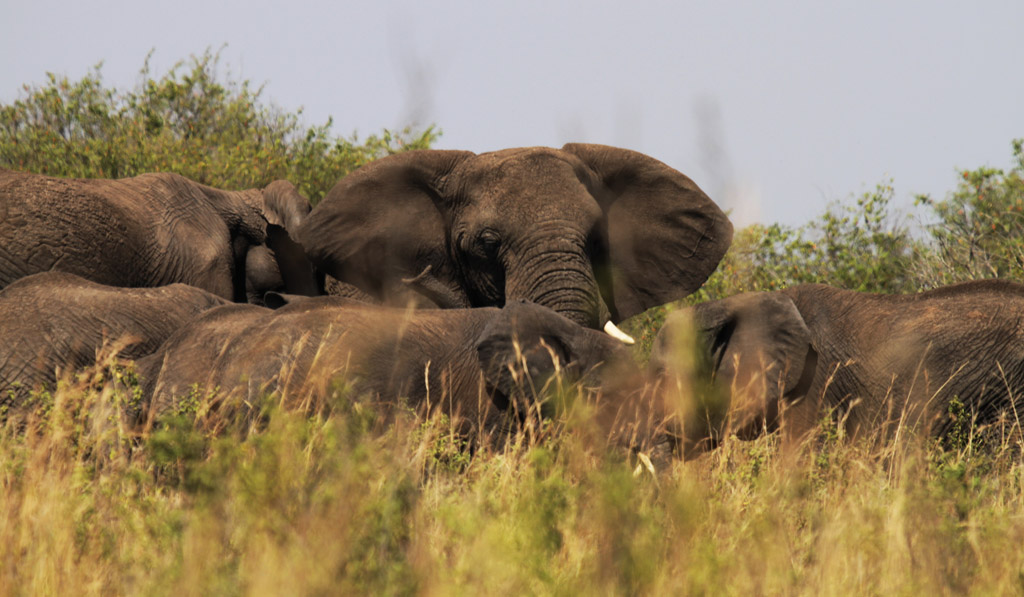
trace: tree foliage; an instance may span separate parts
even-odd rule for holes
[[[302,112],[288,113],[264,100],[262,86],[254,87],[247,79],[240,82],[219,71],[219,53],[207,52],[179,62],[161,76],[153,75],[147,58],[140,74],[140,84],[125,92],[103,86],[101,63],[78,81],[48,72],[46,83],[36,86],[24,85],[22,97],[7,105],[0,105],[0,166],[55,176],[121,178],[148,172],[171,171],[208,185],[229,189],[259,187],[281,177],[292,181],[310,200],[317,201],[340,178],[363,163],[402,150],[428,148],[440,134],[432,127],[417,132],[407,129],[398,132],[386,130],[360,141],[356,135],[346,138],[332,134],[332,121],[307,127],[301,120]]]
[[[919,196],[916,203],[930,209],[936,221],[927,228],[931,241],[929,254],[922,260],[919,275],[938,285],[969,279],[1000,277],[1024,280],[1024,138],[1013,142],[1013,166],[1007,171],[986,167],[963,171],[957,188],[944,200],[936,201],[927,196]]]
[[[738,231],[732,246],[715,273],[689,303],[721,298],[740,292],[774,290],[801,283],[824,283],[853,290],[888,293],[914,292],[966,280],[998,277],[1024,281],[1024,140],[1013,140],[1013,165],[1008,171],[987,167],[962,171],[956,188],[941,200],[919,195],[914,205],[923,211],[914,214],[920,223],[920,233],[913,233],[906,217],[896,214],[892,208],[893,182],[888,180],[850,203],[831,203],[822,215],[799,227],[757,224]]]
[[[789,227],[776,223],[768,225],[755,224],[737,232],[732,246],[715,273],[690,302],[716,299],[747,291],[770,291],[801,283],[822,283],[861,291],[884,292],[902,292],[916,290],[916,283],[911,277],[911,263],[920,250],[905,221],[892,213],[890,208],[894,190],[891,181],[859,196],[853,204],[837,202],[829,205],[822,215],[800,227]]]

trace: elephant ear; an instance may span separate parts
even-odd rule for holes
[[[279,226],[293,234],[313,208],[308,199],[302,195],[290,181],[284,180],[277,180],[264,187],[261,192],[263,200],[262,212],[268,223]]]
[[[496,406],[503,409],[513,407],[522,418],[528,413],[545,384],[558,372],[565,369],[577,359],[573,346],[575,324],[543,307],[522,300],[507,304],[487,325],[476,342],[477,355],[488,389],[493,392]]]
[[[419,150],[392,155],[367,164],[341,180],[312,211],[299,228],[298,240],[315,266],[336,279],[356,286],[376,297],[387,299],[401,294],[404,288],[415,289],[442,307],[469,306],[469,302],[448,258],[448,199],[443,196],[442,189],[447,176],[461,161],[475,154],[470,152],[447,150]]]
[[[596,175],[590,189],[604,211],[607,224],[604,262],[595,262],[595,272],[614,321],[620,321],[647,309],[686,297],[700,287],[717,266],[731,243],[734,228],[721,209],[688,177],[659,161],[638,152],[602,145],[569,143],[562,150],[578,157]]]

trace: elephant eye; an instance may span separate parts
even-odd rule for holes
[[[486,229],[479,234],[477,238],[477,245],[485,254],[492,255],[496,252],[500,244],[500,237],[494,230]]]

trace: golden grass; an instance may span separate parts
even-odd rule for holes
[[[573,408],[547,431],[515,436],[501,447],[483,440],[471,456],[447,419],[398,416],[383,427],[374,411],[340,389],[321,405],[294,408],[269,399],[257,424],[201,432],[187,419],[169,419],[142,438],[131,435],[114,415],[117,395],[84,382],[56,390],[48,418],[30,421],[28,434],[10,425],[0,433],[0,595],[60,595],[581,594],[786,594],[829,595],[1014,594],[1024,590],[1024,465],[1017,439],[981,450],[969,435],[945,447],[906,437],[881,447],[846,441],[832,424],[823,423],[819,436],[795,456],[782,457],[775,435],[747,443],[728,437],[719,449],[693,461],[654,462],[654,476],[643,462],[596,439],[587,408]]]

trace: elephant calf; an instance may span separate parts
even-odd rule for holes
[[[516,301],[503,307],[453,310],[409,310],[377,306],[334,297],[301,298],[274,311],[243,305],[231,305],[210,311],[176,334],[156,353],[138,363],[146,394],[151,398],[149,411],[139,415],[152,421],[156,416],[182,408],[181,398],[197,395],[220,413],[243,414],[265,395],[275,391],[287,402],[296,403],[327,394],[339,375],[353,382],[357,392],[389,406],[402,402],[419,411],[436,408],[458,421],[462,431],[498,431],[536,411],[537,397],[557,370],[569,378],[603,382],[608,393],[631,388],[640,373],[628,349],[607,334],[581,326],[542,306]]]
[[[798,285],[779,292],[749,293],[703,304],[672,314],[659,334],[652,356],[652,366],[676,382],[682,377],[693,384],[695,400],[687,400],[686,444],[692,453],[711,447],[726,434],[735,433],[742,438],[781,427],[787,443],[801,441],[829,413],[838,414],[851,437],[894,438],[899,430],[915,430],[942,436],[969,419],[979,425],[1018,425],[1018,411],[1024,403],[1024,286],[1006,281],[986,280],[958,284],[913,295],[886,295],[854,292],[821,285]],[[687,358],[689,346],[702,346],[694,358]]]
[[[204,310],[227,304],[226,300],[200,289],[181,284],[162,287],[133,289],[104,286],[67,273],[47,272],[26,277],[0,290],[0,409],[5,413],[22,405],[33,390],[44,387],[52,388],[60,374],[69,373],[96,363],[99,353],[109,342],[113,345],[117,359],[135,359],[155,351],[165,339]]]

